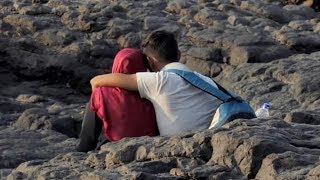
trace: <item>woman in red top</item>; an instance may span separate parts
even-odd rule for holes
[[[91,101],[87,106],[80,135],[80,142],[78,146],[78,151],[86,152],[100,147],[104,143],[103,138],[107,141],[117,141],[125,137],[154,136],[159,134],[158,131],[154,109],[151,102],[145,99],[141,99],[138,92],[129,91],[114,87],[101,87],[94,90],[91,96]],[[141,51],[136,49],[127,48],[122,50],[116,55],[112,69],[112,73],[117,73],[134,74],[138,72],[142,72],[147,71],[146,61]]]

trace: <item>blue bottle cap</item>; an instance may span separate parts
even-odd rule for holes
[[[270,108],[270,104],[268,103],[264,103],[263,105],[263,109],[269,109]]]

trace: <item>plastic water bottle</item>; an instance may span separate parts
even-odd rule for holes
[[[255,113],[258,119],[259,118],[268,118],[269,116],[269,110],[270,106],[269,103],[264,103],[262,107],[258,109]]]

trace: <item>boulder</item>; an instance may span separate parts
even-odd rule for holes
[[[76,131],[81,128],[75,126],[79,125],[74,119],[70,118],[63,118],[55,117],[51,116],[48,112],[40,108],[32,108],[24,111],[15,123],[14,126],[29,130],[46,130],[50,129],[67,135],[70,137],[74,137],[78,136],[79,132]]]

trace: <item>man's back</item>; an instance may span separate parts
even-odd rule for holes
[[[163,71],[167,69],[178,69],[187,71],[191,70],[181,63],[170,63],[163,68],[162,71],[156,73],[137,73],[137,79],[138,89],[141,97],[149,99],[153,104],[156,112],[158,127],[161,135],[170,135],[189,130],[203,130],[208,128],[214,113],[217,108],[221,103],[221,101],[190,84],[176,74]],[[216,86],[210,78],[197,74],[202,78],[207,81]]]

